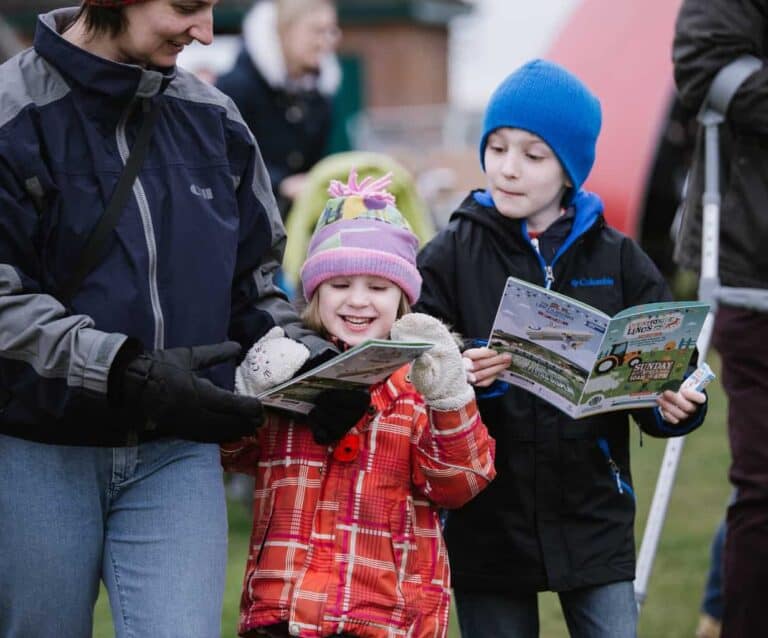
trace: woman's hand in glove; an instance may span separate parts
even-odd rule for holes
[[[280,327],[274,327],[251,347],[242,363],[237,368],[235,378],[236,393],[243,395],[255,396],[292,378],[301,368],[309,358],[310,354],[308,348],[301,343],[285,336],[284,330]]]
[[[395,321],[391,330],[391,339],[399,341],[425,341],[435,344],[432,348],[418,357],[412,364],[411,373],[411,381],[416,389],[422,394],[427,404],[437,409],[444,410],[456,409],[465,405],[474,397],[474,391],[467,381],[465,368],[458,345],[446,326],[436,318],[420,313],[410,313]]]
[[[135,340],[129,339],[115,358],[109,373],[108,396],[110,401],[138,430],[153,430],[162,435],[204,442],[224,442],[237,440],[243,436],[253,434],[262,422],[262,405],[257,399],[236,394],[215,385],[208,379],[198,376],[198,372],[237,358],[241,350],[239,343],[229,342],[191,347],[183,347],[147,352]]]

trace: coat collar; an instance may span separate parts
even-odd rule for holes
[[[38,54],[54,67],[78,96],[83,107],[94,120],[116,122],[129,103],[136,98],[150,98],[162,92],[175,77],[175,67],[160,69],[147,69],[136,65],[119,63],[97,56],[74,45],[59,35],[75,16],[78,9],[68,8],[52,11],[39,17],[34,39],[34,47]]]
[[[384,381],[374,386],[371,392],[373,405],[380,411],[386,410],[399,398],[406,396],[419,396],[413,385],[410,383],[410,364],[406,364],[394,372]]]

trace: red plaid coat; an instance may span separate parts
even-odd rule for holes
[[[430,409],[406,378],[407,366],[371,389],[372,408],[335,448],[316,445],[307,426],[272,414],[256,437],[222,447],[224,469],[255,474],[254,523],[241,603],[240,633],[286,621],[292,635],[317,638],[342,632],[363,638],[444,637],[448,626],[450,574],[437,508],[458,508],[484,488],[495,475],[493,463],[494,444],[481,420],[474,400],[454,412]]]

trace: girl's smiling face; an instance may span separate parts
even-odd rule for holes
[[[397,317],[398,311],[403,293],[399,287],[391,281],[381,277],[369,275],[336,276],[325,281],[317,288],[319,316],[323,326],[329,334],[352,346],[356,345],[368,339],[387,339],[392,326]]]

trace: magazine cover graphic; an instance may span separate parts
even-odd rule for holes
[[[621,407],[641,403],[668,389],[677,390],[690,362],[707,310],[707,306],[693,302],[672,309],[666,304],[652,304],[625,311],[616,315],[610,323],[604,341],[581,400],[587,411],[606,402],[611,406]]]
[[[684,378],[709,306],[699,302],[674,302],[647,304],[628,308],[612,318],[597,309],[566,296],[509,276],[502,295],[488,345],[497,351],[512,353],[512,363],[498,378],[534,393],[574,417],[613,410],[653,405],[658,394],[667,389],[676,390]]]

